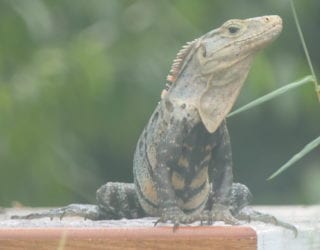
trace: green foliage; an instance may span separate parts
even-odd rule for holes
[[[319,103],[320,101],[320,86],[318,83],[317,79],[312,62],[311,61],[310,57],[305,41],[300,25],[298,18],[293,0],[290,0],[291,10],[292,8],[293,15],[297,28],[298,32],[306,57],[311,73],[314,79],[313,80],[315,86],[315,90],[318,97]]]
[[[258,98],[253,101],[230,113],[229,113],[228,117],[235,115],[248,110],[252,108],[256,107],[264,103],[265,102],[272,100],[274,98],[279,97],[285,93],[286,93],[293,89],[301,86],[304,84],[308,83],[312,83],[315,81],[313,76],[309,75],[310,76],[305,76],[304,78],[299,80],[292,83],[290,83],[267,94]]]
[[[294,5],[293,0],[290,1],[290,2],[294,18],[297,28],[299,35],[307,60],[312,76],[309,76],[310,80],[314,83],[315,89],[319,102],[320,102],[320,85],[318,84],[314,69],[309,54],[304,38],[299,22]],[[272,179],[277,176],[295,163],[320,145],[320,136],[318,138],[307,144],[301,151],[296,154],[287,162],[283,165],[274,173],[268,178],[268,180]],[[269,99],[270,99],[276,96],[276,91],[279,95],[286,92],[292,88],[299,86],[305,82],[302,80],[294,84],[290,84],[271,93],[270,92]],[[260,98],[233,113],[238,113],[249,108],[257,105],[267,100],[266,96],[261,98]],[[305,79],[307,78],[309,77],[305,77]]]
[[[132,181],[132,157],[137,139],[158,100],[173,58],[182,45],[231,18],[243,18],[275,13],[284,18],[284,32],[275,43],[258,57],[238,103],[240,106],[270,90],[281,86],[309,73],[293,21],[290,6],[284,1],[260,1],[249,0],[238,2],[229,0],[221,2],[213,1],[174,0],[170,1],[133,0],[69,0],[6,0],[0,2],[0,188],[0,206],[9,206],[14,200],[33,206],[61,205],[73,202],[94,202],[94,192],[103,183],[109,181]],[[312,153],[302,162],[305,168],[295,168],[271,185],[264,181],[267,175],[311,138],[317,137],[319,133],[319,121],[318,108],[310,86],[306,85],[299,91],[292,92],[242,115],[229,118],[229,125],[233,143],[236,181],[246,182],[253,191],[258,203],[297,202],[311,202],[304,186],[306,176],[318,166],[319,159]],[[319,1],[310,1],[297,5],[306,39],[315,68],[319,68],[318,45]],[[309,186],[307,190],[316,190]]]
[[[319,137],[314,140],[306,145],[301,151],[296,154],[286,163],[279,169],[268,178],[268,180],[270,180],[274,178],[281,173],[298,161],[304,157],[320,145],[320,137]]]

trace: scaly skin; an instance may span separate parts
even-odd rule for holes
[[[225,119],[237,98],[249,71],[252,60],[256,53],[269,44],[282,32],[282,19],[278,16],[264,16],[241,20],[236,19],[227,21],[220,28],[215,29],[185,45],[178,54],[169,73],[166,86],[161,95],[161,99],[138,140],[133,162],[134,184],[122,183],[108,183],[100,188],[97,192],[98,206],[75,204],[40,214],[33,214],[18,218],[37,218],[47,216],[52,217],[70,215],[78,215],[95,220],[100,219],[137,218],[147,216],[158,216],[159,220],[155,223],[171,221],[176,228],[180,223],[190,223],[197,220],[210,224],[215,221],[220,220],[230,224],[239,224],[239,219],[246,220],[257,220],[268,222],[288,228],[296,232],[295,227],[280,221],[271,216],[259,213],[247,207],[251,195],[249,189],[241,184],[233,183],[231,146]]]

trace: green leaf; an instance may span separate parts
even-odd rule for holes
[[[315,90],[319,101],[320,103],[320,93],[319,88],[320,90],[320,86],[318,83],[314,69],[309,54],[302,31],[300,25],[293,0],[291,0],[290,3],[293,15],[296,25],[297,29],[305,54],[310,70],[314,78],[314,82]]]
[[[296,154],[287,162],[282,166],[274,173],[266,180],[270,180],[272,179],[281,173],[303,157],[314,149],[318,146],[320,145],[320,136],[305,146],[301,151]]]
[[[230,117],[241,112],[246,111],[254,107],[259,105],[287,92],[292,89],[296,88],[304,84],[314,81],[314,77],[312,75],[308,75],[301,79],[294,82],[288,84],[280,88],[261,97],[256,99],[253,101],[249,103],[230,113],[227,117]]]

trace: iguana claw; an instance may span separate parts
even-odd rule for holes
[[[154,223],[154,226],[158,225],[157,224],[163,222],[161,223],[172,222],[173,224],[173,231],[176,231],[180,224],[188,224],[194,222],[197,218],[193,216],[185,214],[180,208],[173,206],[175,207],[166,208],[162,210],[162,214],[160,218]]]
[[[237,225],[241,224],[240,221],[233,216],[230,211],[227,207],[219,204],[215,204],[211,210],[206,210],[202,212],[201,217],[201,223],[202,225],[204,220],[205,221],[207,222],[207,225],[211,225],[215,222],[218,221],[222,221],[226,223],[227,224],[233,225]]]

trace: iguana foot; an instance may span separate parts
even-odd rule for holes
[[[256,211],[250,207],[245,207],[236,215],[234,216],[240,220],[244,220],[249,222],[252,221],[258,221],[271,224],[282,227],[286,229],[290,230],[294,233],[295,237],[297,236],[298,232],[297,228],[293,225],[277,219],[277,218],[271,215],[262,213],[257,211]]]
[[[238,220],[232,215],[230,211],[226,206],[220,205],[214,205],[212,210],[207,210],[203,211],[200,215],[195,215],[193,214],[189,215],[184,213],[180,208],[176,207],[164,208],[161,217],[155,222],[155,226],[160,222],[172,222],[174,226],[173,229],[174,231],[178,228],[180,224],[189,224],[196,221],[201,221],[201,225],[204,225],[204,220],[207,225],[211,225],[217,221],[222,221],[227,224],[236,225],[240,224],[239,220]]]
[[[240,221],[233,216],[227,206],[226,206],[219,204],[214,204],[211,210],[207,210],[203,211],[200,217],[201,223],[202,225],[204,221],[205,221],[207,225],[211,225],[215,222],[218,221],[222,221],[226,223],[227,224],[235,225],[239,225],[240,223]]]
[[[168,222],[172,222],[174,226],[173,227],[174,232],[180,224],[188,224],[193,222],[197,220],[197,217],[193,217],[195,216],[185,214],[180,208],[173,206],[175,207],[164,208],[162,211],[161,217],[154,223],[154,226],[161,222],[164,223]]]
[[[60,208],[51,209],[51,210],[45,212],[37,213],[33,213],[26,215],[23,216],[17,215],[12,216],[11,219],[35,219],[49,217],[52,221],[52,219],[57,217],[61,219],[66,216],[79,216],[84,218],[85,219],[96,220],[101,219],[102,213],[101,215],[101,211],[98,206],[94,205],[93,205],[71,204],[70,205]]]

